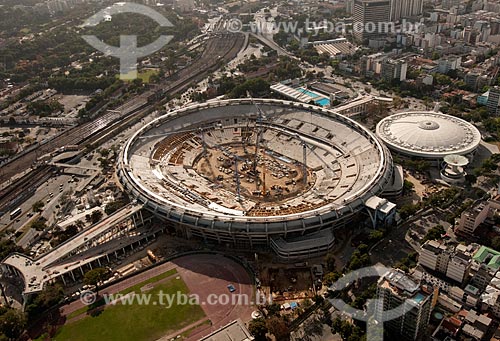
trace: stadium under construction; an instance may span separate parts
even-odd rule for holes
[[[118,174],[122,185],[137,202],[171,225],[186,238],[198,237],[206,241],[253,249],[270,246],[280,257],[287,259],[304,258],[324,253],[334,245],[335,230],[345,227],[352,228],[352,222],[368,223],[374,226],[390,223],[395,216],[395,205],[383,197],[398,195],[402,189],[402,169],[393,165],[391,154],[374,134],[353,120],[326,109],[306,104],[280,100],[250,99],[220,100],[185,107],[168,113],[154,120],[136,132],[123,148],[119,163]]]

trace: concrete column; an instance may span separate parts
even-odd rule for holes
[[[107,261],[110,262],[109,256],[110,255],[106,254]]]
[[[81,272],[82,276],[84,276],[84,272],[82,268],[83,267],[79,267],[79,268]]]
[[[73,271],[70,271],[71,276],[74,282],[76,282],[76,281]]]
[[[64,278],[64,274],[61,276],[60,276],[62,280],[64,285],[66,286],[66,282]]]

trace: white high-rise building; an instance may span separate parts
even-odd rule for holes
[[[395,319],[390,320],[386,319],[384,326],[389,334],[390,340],[394,339],[403,340],[425,340],[432,307],[432,303],[434,292],[426,292],[415,279],[410,277],[400,270],[392,269],[378,280],[377,287],[377,301],[376,312],[379,317],[384,317],[384,312],[394,309],[405,304],[412,304],[413,306],[407,313]]]

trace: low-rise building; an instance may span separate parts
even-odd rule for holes
[[[473,236],[475,231],[480,224],[484,222],[488,215],[489,207],[486,202],[482,202],[477,205],[469,208],[463,212],[462,212],[461,216],[460,221],[457,228],[457,233],[464,235]]]

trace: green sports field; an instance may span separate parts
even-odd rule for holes
[[[130,305],[123,305],[119,303],[107,306],[96,316],[87,315],[83,318],[74,322],[68,323],[61,328],[53,339],[59,341],[73,341],[94,340],[121,341],[125,340],[138,341],[155,340],[165,335],[171,334],[191,324],[204,318],[205,314],[199,305],[178,305],[174,303],[171,308],[158,304],[140,305],[135,302]],[[150,281],[134,286],[133,291],[138,295],[145,286],[150,290],[145,291],[152,296],[151,302],[156,301],[161,290],[163,294],[177,295],[175,293],[190,294],[186,284],[177,276],[173,276],[154,283]]]

